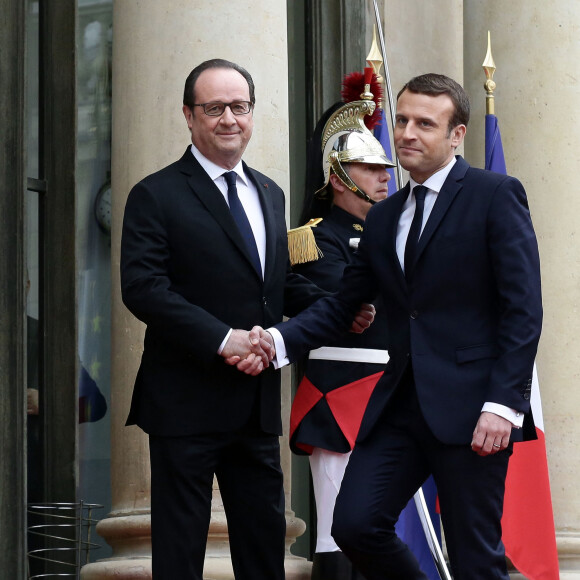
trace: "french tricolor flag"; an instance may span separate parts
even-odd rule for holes
[[[538,440],[514,443],[507,474],[502,525],[502,531],[506,554],[514,566],[529,580],[559,580],[560,576],[551,498],[541,400],[536,368],[534,363],[531,395],[530,399]],[[485,168],[503,174],[507,174],[497,117],[487,113],[485,128]]]

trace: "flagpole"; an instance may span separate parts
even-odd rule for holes
[[[486,91],[486,114],[495,114],[494,109],[494,91],[496,87],[496,84],[493,78],[494,73],[496,69],[491,50],[490,31],[488,31],[488,39],[487,52],[482,66],[485,72],[486,78],[486,82],[483,84]]]
[[[485,73],[486,79],[484,86],[486,93],[485,137],[485,169],[501,173],[506,173],[505,161],[497,119],[495,115],[495,101],[494,92],[496,88],[496,84],[493,78],[496,68],[491,49],[491,36],[488,30],[488,37],[487,52],[482,66]]]
[[[427,506],[424,494],[421,486],[414,496],[414,500],[420,521],[432,556],[439,575],[442,580],[452,580],[445,561]],[[380,54],[376,49],[376,37],[373,33],[373,42],[367,60],[374,70],[377,77],[379,76],[381,53],[382,55],[382,62],[385,73],[385,81],[390,112],[392,130],[394,131],[395,123],[395,107],[392,90],[386,50],[380,15],[378,7],[377,0],[373,0],[376,22],[381,50]],[[403,186],[403,180],[402,169],[395,151],[394,158],[397,168],[397,180],[399,189]]]
[[[386,90],[389,106],[392,130],[394,130],[395,122],[395,107],[392,90],[387,56],[384,37],[377,1],[373,0],[375,16],[379,39],[382,57],[383,68],[384,66]],[[398,188],[400,189],[403,185],[403,178],[402,169],[395,151],[393,155],[397,170],[396,175]],[[374,73],[378,75],[377,69]],[[378,68],[380,69],[380,64],[378,64]]]

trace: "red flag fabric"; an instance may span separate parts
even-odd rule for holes
[[[508,468],[502,525],[506,554],[515,567],[529,580],[559,580],[560,576],[551,498],[543,419],[538,379],[536,369],[534,364],[531,398],[532,408],[538,440],[516,443]]]

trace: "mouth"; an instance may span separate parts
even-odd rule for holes
[[[406,146],[401,146],[397,148],[397,152],[400,156],[401,153],[408,154],[416,154],[421,152],[420,149],[414,147]]]

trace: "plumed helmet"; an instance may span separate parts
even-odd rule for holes
[[[368,92],[368,85],[365,86],[367,90],[361,94],[361,98],[347,103],[334,112],[329,118],[324,128],[321,141],[324,184],[315,194],[323,197],[329,182],[331,172],[335,173],[348,188],[371,203],[374,203],[352,180],[342,166],[343,163],[363,163],[384,165],[386,167],[395,167],[394,163],[387,157],[382,146],[365,124],[365,117],[373,115],[376,107],[372,93]]]

